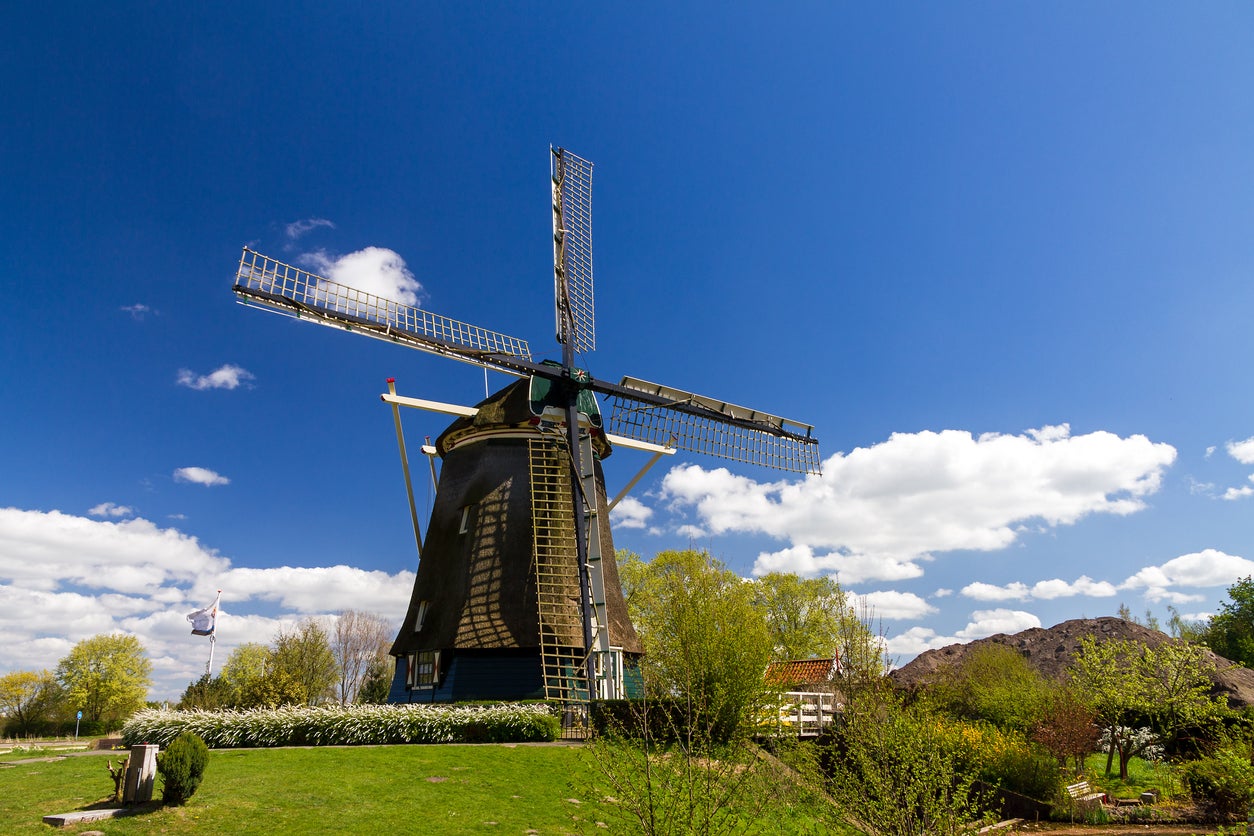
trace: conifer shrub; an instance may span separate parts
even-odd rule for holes
[[[157,769],[163,781],[163,804],[177,806],[187,802],[201,783],[208,760],[208,748],[203,739],[191,732],[182,732],[157,757]]]

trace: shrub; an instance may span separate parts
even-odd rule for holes
[[[162,778],[163,788],[163,803],[170,805],[182,805],[192,796],[202,781],[204,771],[208,762],[208,748],[203,739],[193,733],[183,732],[174,739],[166,750],[157,756],[157,769]]]
[[[211,748],[262,747],[293,745],[355,745],[405,743],[510,742],[552,741],[560,734],[560,723],[545,704],[481,706],[447,705],[361,705],[317,707],[295,706],[267,709],[207,711],[146,710],[135,715],[122,730],[125,745],[148,742],[165,745],[186,730],[199,735]]]
[[[1218,749],[1213,755],[1186,763],[1182,770],[1184,783],[1196,803],[1218,821],[1230,821],[1243,815],[1250,800],[1250,789],[1254,784],[1254,766],[1250,762],[1248,753],[1239,745],[1230,745]]]

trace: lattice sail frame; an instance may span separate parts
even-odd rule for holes
[[[469,324],[341,284],[261,254],[245,247],[241,257],[234,290],[241,301],[300,318],[411,346],[428,352],[476,363],[476,353],[508,355],[530,362],[531,354],[527,341]]]
[[[668,446],[734,461],[803,474],[821,474],[821,459],[817,440],[811,437],[812,426],[802,423],[633,378],[626,378],[609,396],[611,411],[604,425],[607,432],[654,444]],[[623,392],[624,388],[635,389],[645,394],[669,399],[673,406],[636,399]]]
[[[570,344],[576,352],[584,353],[595,350],[595,317],[591,225],[593,164],[563,149],[552,149],[551,172],[553,186],[554,222],[555,293],[558,341],[563,344]]]

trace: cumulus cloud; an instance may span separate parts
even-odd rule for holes
[[[976,600],[989,601],[1006,601],[1049,600],[1080,595],[1092,597],[1110,597],[1117,594],[1117,587],[1105,581],[1095,581],[1087,576],[1081,576],[1071,583],[1058,578],[1040,581],[1031,586],[1021,582],[1015,582],[1002,586],[993,585],[981,582],[974,582],[964,587],[960,592],[965,596]]]
[[[809,546],[801,545],[784,549],[777,552],[760,554],[755,561],[752,572],[757,577],[773,572],[794,573],[804,577],[813,577],[825,574],[835,574],[839,581],[846,584],[854,584],[867,581],[882,581],[903,580],[921,576],[924,570],[914,562],[896,560],[890,557],[836,552],[817,554]]]
[[[977,610],[971,614],[971,619],[965,627],[952,635],[943,635],[928,627],[915,626],[894,637],[889,637],[886,643],[890,654],[912,657],[927,650],[939,648],[954,644],[960,644],[998,634],[1011,634],[1042,626],[1038,617],[1029,612],[999,608],[990,610]]]
[[[139,303],[127,306],[122,306],[121,310],[129,314],[134,319],[138,321],[142,321],[148,313],[152,312],[151,308],[147,305]]]
[[[414,580],[413,572],[384,573],[345,566],[261,569],[233,566],[230,561],[188,534],[141,519],[116,521],[97,520],[58,512],[0,508],[0,671],[51,668],[80,640],[99,633],[120,631],[140,637],[154,663],[154,698],[176,698],[186,685],[202,673],[209,646],[191,634],[185,615],[210,603],[217,589],[225,590],[218,622],[218,659],[223,660],[236,645],[251,641],[268,643],[280,627],[289,627],[303,616],[322,616],[349,607],[395,616],[405,611]]]
[[[130,516],[134,513],[132,508],[122,505],[118,505],[112,502],[103,502],[89,509],[87,513],[92,516],[103,517],[123,517]]]
[[[1226,449],[1229,454],[1240,463],[1248,465],[1254,465],[1254,436],[1243,441],[1235,442],[1227,442]]]
[[[1235,500],[1254,495],[1254,486],[1249,485],[1238,488],[1229,487],[1221,497],[1226,500]],[[1250,482],[1254,482],[1254,473],[1249,478]]]
[[[859,612],[864,605],[872,618],[880,618],[892,620],[907,619],[917,619],[928,615],[935,614],[938,610],[924,599],[916,594],[891,590],[885,590],[860,594],[852,593],[848,596],[850,604]]]
[[[329,280],[403,305],[414,306],[419,304],[422,292],[422,287],[399,254],[390,249],[378,247],[368,247],[362,250],[341,256],[333,256],[321,250],[302,255],[300,260],[314,272]],[[331,299],[328,304],[334,305],[337,300]]]
[[[300,220],[290,223],[285,226],[285,232],[287,237],[290,241],[294,241],[300,238],[312,230],[322,227],[334,229],[335,225],[331,220],[320,218],[310,218]]]
[[[625,529],[642,529],[646,527],[649,519],[653,515],[653,510],[634,497],[625,497],[617,504],[611,512],[611,520],[613,524]]]
[[[1130,577],[1121,585],[1120,589],[1144,589],[1145,597],[1151,601],[1178,604],[1202,600],[1205,596],[1176,591],[1174,587],[1197,588],[1208,588],[1228,586],[1240,578],[1254,574],[1254,561],[1213,549],[1206,549],[1200,552],[1182,555],[1157,566],[1146,567]]]
[[[173,474],[174,481],[204,485],[209,487],[230,484],[230,479],[206,468],[192,466],[177,468]]]
[[[253,374],[241,367],[231,364],[225,364],[207,375],[198,375],[187,369],[180,369],[175,380],[180,385],[200,391],[210,389],[222,389],[233,390],[247,383],[255,378]]]
[[[694,540],[700,539],[706,536],[707,532],[702,528],[698,526],[690,524],[682,524],[676,528],[676,533],[681,536]]]
[[[694,464],[674,467],[663,480],[663,495],[680,508],[693,507],[711,532],[764,533],[790,542],[792,548],[759,557],[754,573],[795,570],[810,573],[853,568],[866,578],[916,576],[922,571],[912,564],[935,553],[961,549],[998,551],[1015,542],[1028,522],[1046,526],[1070,525],[1091,514],[1127,515],[1145,508],[1145,498],[1159,489],[1165,469],[1176,459],[1175,448],[1137,435],[1124,438],[1102,431],[1072,437],[1068,425],[1059,425],[1015,435],[989,434],[978,436],[955,430],[892,435],[888,441],[827,459],[823,474],[800,481],[759,482],[721,468],[708,470]]]

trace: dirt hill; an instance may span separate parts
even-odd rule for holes
[[[1139,641],[1153,648],[1174,640],[1165,634],[1119,618],[1071,619],[1050,628],[1034,628],[1011,635],[999,634],[965,644],[956,644],[925,652],[889,676],[898,687],[915,688],[932,682],[941,668],[960,662],[973,649],[989,644],[1002,644],[1018,650],[1042,674],[1052,679],[1061,680],[1076,653],[1084,636],[1094,636],[1098,641],[1117,640]],[[1231,661],[1205,651],[1216,664],[1215,692],[1224,694],[1232,707],[1254,705],[1254,670],[1234,667]]]

